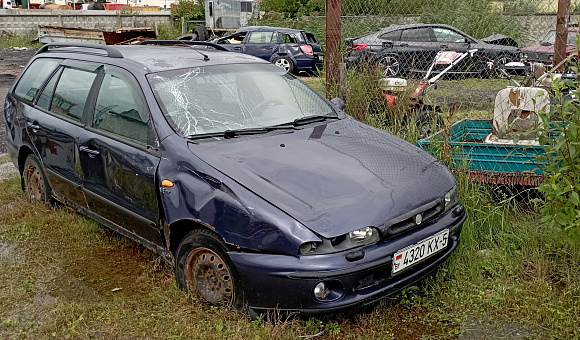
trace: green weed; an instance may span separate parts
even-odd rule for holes
[[[40,48],[43,45],[37,41],[37,34],[36,30],[32,30],[24,34],[18,35],[5,32],[4,31],[0,32],[0,49],[4,49],[14,47]]]

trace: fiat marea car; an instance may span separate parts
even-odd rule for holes
[[[22,175],[22,188],[28,197],[48,203],[54,199],[72,206],[98,222],[147,246],[174,264],[177,285],[211,303],[229,305],[254,315],[271,310],[304,314],[328,313],[368,304],[405,287],[435,269],[456,249],[466,213],[458,199],[457,180],[442,163],[413,145],[379,129],[364,124],[343,113],[341,99],[327,100],[294,76],[268,62],[252,56],[219,50],[160,46],[48,45],[40,49],[17,79],[4,101],[8,152]]]

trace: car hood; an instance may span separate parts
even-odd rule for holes
[[[518,45],[516,41],[508,36],[501,34],[499,34],[495,33],[485,38],[479,39],[482,41],[489,44],[500,45],[507,46],[518,47]]]
[[[281,134],[248,136],[242,138],[190,144],[190,149],[205,162],[285,212],[319,235],[327,238],[341,235],[362,227],[380,225],[393,218],[434,200],[443,198],[456,181],[450,171],[436,159],[413,145],[386,132],[361,123],[351,118]]]

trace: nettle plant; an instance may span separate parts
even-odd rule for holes
[[[569,63],[566,73],[575,74],[577,79],[554,79],[552,106],[549,112],[540,111],[541,124],[539,142],[545,153],[537,159],[545,174],[545,181],[537,188],[544,194],[544,199],[541,203],[542,222],[548,223],[552,226],[558,226],[563,229],[578,232],[580,228],[580,107],[579,81],[577,77],[579,68],[578,57],[578,52],[574,52]],[[577,50],[580,46],[580,40],[576,40]]]

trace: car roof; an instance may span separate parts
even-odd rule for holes
[[[379,29],[379,31],[391,31],[396,30],[413,28],[428,27],[443,27],[455,30],[459,30],[458,29],[452,26],[444,24],[428,23],[414,23],[410,24],[393,24],[385,28]]]
[[[81,57],[91,56],[91,61],[95,61],[95,58],[111,61],[118,65],[127,61],[138,64],[146,69],[145,73],[187,68],[231,64],[254,64],[258,63],[267,64],[271,64],[266,61],[250,55],[226,51],[222,51],[207,49],[199,49],[180,46],[160,46],[138,45],[109,46],[99,45],[87,47],[85,44],[78,44],[78,47],[68,46],[61,48],[52,48],[47,51],[40,50],[39,55],[44,56],[45,54],[57,56],[63,58],[69,58],[74,55],[75,59],[84,59]],[[207,61],[204,55],[208,57]]]
[[[292,33],[305,32],[310,33],[309,31],[297,29],[287,28],[278,27],[266,26],[245,26],[247,27],[242,27],[237,30],[236,32],[240,32],[261,31],[271,31],[273,30],[284,33]]]

